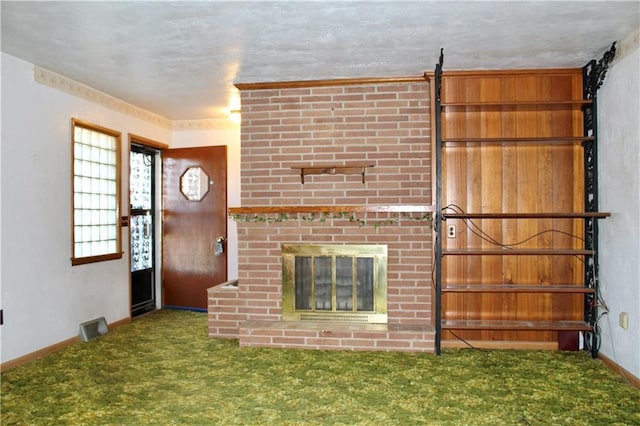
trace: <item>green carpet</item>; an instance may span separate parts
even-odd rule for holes
[[[450,350],[439,356],[430,354],[354,352],[239,348],[237,341],[207,338],[206,314],[181,311],[160,311],[134,321],[88,343],[81,343],[3,374],[1,386],[1,424],[6,425],[160,425],[183,424],[200,425],[223,424],[264,425],[269,424],[462,425],[640,425],[640,391],[584,352]]]

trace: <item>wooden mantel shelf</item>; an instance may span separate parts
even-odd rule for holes
[[[358,163],[354,164],[334,165],[335,164],[327,165],[315,165],[311,164],[307,165],[301,165],[290,167],[293,169],[300,170],[301,183],[304,184],[304,179],[306,175],[319,174],[343,174],[347,175],[354,174],[361,174],[362,178],[362,183],[365,183],[365,174],[366,168],[373,167],[375,166],[372,164],[363,164]]]
[[[435,206],[431,205],[340,205],[322,206],[316,205],[312,206],[306,205],[299,205],[295,206],[259,206],[237,207],[230,207],[228,210],[229,215],[242,214],[286,214],[309,213],[427,213],[435,211]]]

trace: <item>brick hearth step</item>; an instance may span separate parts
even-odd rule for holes
[[[435,330],[433,326],[428,324],[352,324],[325,322],[303,321],[247,321],[240,324],[239,331],[239,341],[241,347],[260,347],[344,350],[434,352]]]

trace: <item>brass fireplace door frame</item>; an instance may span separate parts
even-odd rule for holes
[[[366,323],[387,323],[387,245],[344,245],[322,244],[307,245],[291,244],[282,244],[282,319],[293,321],[320,321]],[[373,258],[373,271],[374,281],[373,285],[374,301],[373,311],[344,311],[336,309],[336,304],[332,304],[332,310],[315,310],[313,302],[310,310],[295,310],[295,256],[318,257],[322,256],[337,257],[366,257]],[[333,270],[332,282],[334,290],[336,285],[336,274]],[[357,279],[354,272],[354,286]]]

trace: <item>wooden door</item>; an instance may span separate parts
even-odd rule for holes
[[[163,297],[163,306],[168,307],[177,307],[201,310],[207,310],[207,289],[227,280],[226,230],[227,216],[226,193],[226,146],[214,146],[212,147],[184,148],[163,151]]]

